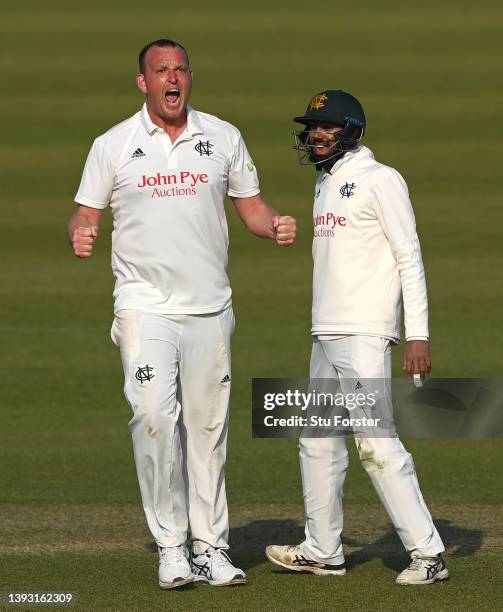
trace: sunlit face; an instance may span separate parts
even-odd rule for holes
[[[345,128],[330,124],[312,124],[309,128],[308,144],[312,145],[311,151],[314,156],[325,157],[335,153],[336,147],[336,143],[335,134]]]
[[[147,107],[153,120],[157,119],[162,123],[176,125],[186,120],[186,109],[191,93],[193,74],[188,65],[187,57],[182,49],[178,47],[160,47],[154,46],[149,49],[145,56],[143,73],[138,74],[136,79],[138,87],[146,97]]]

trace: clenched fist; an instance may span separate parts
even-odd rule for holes
[[[92,254],[92,250],[98,234],[98,226],[90,226],[88,227],[77,227],[73,232],[71,241],[74,253],[77,257],[84,258],[90,257]]]
[[[277,244],[281,246],[289,246],[294,243],[296,235],[296,219],[290,216],[274,216],[272,220],[273,222],[273,227]]]

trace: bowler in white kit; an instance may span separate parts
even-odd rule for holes
[[[410,376],[424,377],[431,370],[426,283],[414,215],[405,182],[397,171],[376,161],[371,151],[360,143],[367,125],[364,110],[355,96],[341,90],[327,90],[312,97],[304,115],[294,119],[305,127],[295,135],[301,163],[313,164],[320,173],[316,182],[313,216],[313,283],[311,379],[336,379],[345,395],[355,392],[355,381],[380,380],[384,387],[388,414],[392,415],[391,394],[391,345],[399,342],[401,306],[403,299],[406,340],[403,369]],[[344,575],[346,571],[341,536],[343,525],[343,487],[348,464],[345,436],[332,435],[323,437],[301,437],[299,447],[305,510],[305,540],[298,545],[270,545],[265,551],[269,560],[285,568],[322,575]],[[442,556],[444,547],[421,493],[412,458],[396,436],[354,436],[359,456],[411,560],[410,564],[396,579],[397,584],[430,584],[449,576]]]
[[[233,565],[227,552],[229,528],[224,475],[228,421],[228,406],[231,380],[230,339],[235,326],[227,268],[228,231],[223,199],[229,195],[246,227],[257,236],[273,239],[281,246],[290,246],[296,237],[295,219],[280,215],[261,199],[257,172],[238,129],[216,117],[193,109],[188,105],[193,77],[186,50],[176,41],[161,39],[145,46],[140,53],[137,86],[147,99],[140,111],[97,138],[91,148],[75,200],[78,206],[69,223],[68,235],[75,254],[84,259],[92,254],[103,210],[109,206],[113,215],[112,266],[115,279],[112,339],[120,349],[125,378],[125,394],[133,413],[129,426],[143,505],[148,525],[159,549],[159,585],[167,590],[193,581],[218,585],[243,584],[246,580],[245,573]]]

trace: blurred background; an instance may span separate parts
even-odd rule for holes
[[[0,8],[1,88],[2,265],[0,336],[2,349],[0,479],[6,532],[1,550],[10,568],[0,589],[76,585],[90,609],[100,609],[99,598],[118,605],[109,581],[120,580],[128,561],[120,545],[131,536],[128,526],[135,523],[146,541],[128,431],[129,409],[122,395],[122,372],[118,352],[109,340],[113,281],[110,269],[110,217],[107,213],[94,256],[85,262],[74,258],[66,242],[66,227],[85,160],[94,138],[138,110],[144,100],[135,85],[138,51],[148,42],[166,36],[186,46],[195,75],[191,105],[239,126],[258,169],[263,196],[276,208],[299,219],[299,237],[295,246],[285,250],[247,234],[229,202],[230,270],[237,324],[233,342],[233,381],[227,486],[231,511],[245,525],[286,516],[302,519],[302,502],[295,440],[252,440],[251,435],[251,377],[306,377],[309,364],[313,169],[299,166],[293,148],[292,117],[303,112],[311,96],[326,88],[342,88],[359,98],[367,112],[368,128],[365,142],[380,161],[397,168],[407,181],[415,210],[427,275],[434,375],[441,377],[501,377],[503,268],[501,178],[503,81],[501,75],[503,9],[500,2],[408,1],[231,2],[194,0],[189,4],[158,2],[28,0],[22,3],[5,1]],[[500,445],[492,441],[414,441],[410,443],[426,497],[440,508],[458,507],[460,514],[449,521],[489,516],[501,502]],[[350,510],[378,506],[375,495],[353,455],[346,497]],[[239,540],[240,552],[271,587],[270,568],[260,560],[254,538]],[[152,586],[150,568],[131,592],[121,606],[142,609],[136,594]],[[85,552],[89,585],[82,576],[79,555],[86,541],[100,540],[111,545]],[[39,552],[32,565],[27,563],[25,547],[31,543]],[[402,346],[394,349],[394,373],[400,375]],[[253,607],[233,594],[233,606]],[[116,571],[112,578],[104,569],[103,560]],[[80,542],[83,546],[66,549],[63,543]],[[133,517],[114,531],[125,515]],[[141,547],[134,561],[143,564]]]

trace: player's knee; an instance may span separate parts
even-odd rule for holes
[[[133,416],[129,423],[129,428],[132,433],[139,433],[153,437],[167,433],[169,434],[177,425],[179,415],[171,403],[147,401],[139,401],[130,404],[133,411]]]
[[[347,468],[349,464],[348,452],[344,440],[329,437],[327,438],[301,438],[299,441],[299,453],[301,460],[327,460],[338,464],[340,468]]]
[[[363,466],[367,472],[374,471],[385,471],[389,473],[401,473],[408,474],[414,472],[414,464],[411,455],[404,449],[397,449],[389,451],[379,449],[365,444],[358,445],[359,456]]]

